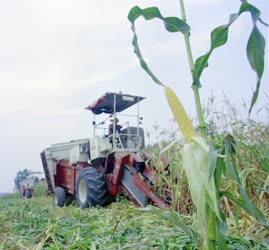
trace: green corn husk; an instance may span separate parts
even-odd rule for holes
[[[220,219],[220,215],[218,207],[218,202],[216,194],[216,189],[215,185],[214,178],[210,178],[210,170],[212,161],[213,161],[210,147],[207,144],[203,138],[199,136],[193,137],[191,142],[185,143],[185,144],[182,150],[182,162],[188,181],[189,187],[193,201],[197,211],[194,222],[194,226],[196,230],[203,238],[205,243],[208,239],[212,240],[216,240],[216,230],[214,225],[209,222],[209,210],[207,209],[207,205],[213,213]]]

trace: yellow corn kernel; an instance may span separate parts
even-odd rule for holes
[[[178,98],[174,92],[170,87],[166,86],[165,89],[165,94],[170,107],[176,120],[178,124],[181,129],[183,135],[187,141],[190,141],[192,137],[194,137],[196,134],[191,121],[188,116],[184,108]]]

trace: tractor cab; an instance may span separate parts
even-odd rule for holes
[[[144,139],[144,132],[140,125],[141,125],[143,118],[139,114],[139,102],[145,99],[145,97],[130,95],[119,93],[114,93],[108,92],[95,101],[93,104],[89,105],[86,109],[92,111],[93,115],[93,137],[90,141],[90,148],[91,160],[99,158],[106,158],[108,154],[116,152],[139,152],[143,150],[145,144]],[[125,110],[135,105],[137,106],[135,114],[125,113]]]

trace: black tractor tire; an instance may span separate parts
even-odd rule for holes
[[[54,204],[59,207],[63,207],[65,204],[66,199],[66,195],[65,190],[61,187],[56,187],[54,190]]]
[[[25,192],[25,198],[29,199],[32,198],[33,191],[32,190],[28,190],[28,188]]]
[[[106,179],[103,173],[102,173],[98,170],[92,167],[88,167],[80,171],[76,186],[76,199],[79,206],[79,207],[84,208],[98,206],[104,206],[109,204],[111,199],[110,198],[106,181]]]

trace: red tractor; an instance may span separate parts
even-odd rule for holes
[[[142,97],[117,93],[107,93],[86,108],[93,113],[93,137],[79,140],[75,140],[65,143],[55,144],[41,152],[41,158],[48,186],[48,191],[54,195],[54,200],[56,205],[61,207],[68,203],[74,197],[81,208],[96,206],[104,206],[110,203],[118,194],[126,194],[136,205],[144,207],[151,203],[165,209],[168,205],[154,193],[152,188],[157,179],[152,168],[146,164],[143,153],[144,147],[144,134],[143,130],[140,126],[142,119],[139,115],[139,102],[146,98]],[[137,111],[135,115],[125,114],[121,112],[136,104],[137,106]],[[124,124],[118,125],[118,116],[129,120]],[[98,122],[95,119],[97,114],[104,117],[104,115],[109,116]],[[128,126],[131,119],[135,120],[136,126]],[[110,120],[111,124],[105,127],[106,120]]]

